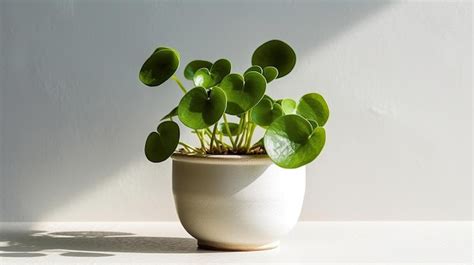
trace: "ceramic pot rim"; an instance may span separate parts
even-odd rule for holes
[[[179,161],[192,163],[207,164],[221,164],[244,165],[269,165],[273,163],[268,155],[214,155],[208,154],[204,155],[196,154],[192,154],[174,153],[171,157],[173,161]]]

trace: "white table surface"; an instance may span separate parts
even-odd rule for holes
[[[292,264],[388,264],[472,264],[473,252],[473,222],[302,222],[283,240],[279,248],[267,251],[247,252],[220,252],[197,249],[195,240],[190,237],[179,223],[0,223],[0,264],[163,264]]]

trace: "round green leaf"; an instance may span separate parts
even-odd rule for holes
[[[277,68],[278,72],[278,79],[286,75],[291,72],[295,65],[296,61],[296,55],[292,48],[287,44],[280,40],[270,40],[257,48],[254,52],[252,56],[252,65],[258,65],[264,68],[268,66],[273,66]]]
[[[201,129],[206,128],[216,123],[222,116],[226,108],[226,96],[223,90],[218,87],[213,87],[212,89],[208,90],[202,87],[195,87],[186,93],[181,100],[178,106],[178,116],[181,122],[188,127],[194,129]]]
[[[160,121],[167,119],[169,119],[178,115],[178,106],[177,106],[171,110],[168,114],[163,117]]]
[[[211,87],[215,85],[215,82],[210,72],[211,71],[206,68],[202,68],[195,72],[195,73],[193,77],[193,81],[196,86],[207,88]]]
[[[175,50],[171,48],[159,47],[155,51],[145,62],[142,67],[139,74],[139,78],[144,85],[151,86],[157,86],[161,84],[170,78],[176,71],[179,66],[179,53]]]
[[[283,110],[284,114],[295,114],[296,112],[297,103],[292,99],[288,98],[286,98],[278,101],[280,104]]]
[[[267,153],[274,163],[283,168],[296,168],[307,164],[315,159],[319,155],[325,144],[325,132],[324,128],[320,127],[313,129],[310,123],[305,119],[299,115],[291,114],[276,119],[268,128],[264,137],[264,143]]]
[[[233,136],[237,135],[241,133],[241,127],[236,123],[229,122],[228,124],[230,132],[230,135]],[[218,126],[218,130],[224,134],[224,136],[229,136],[227,129],[225,125],[225,123],[220,123]]]
[[[218,59],[212,66],[210,70],[211,73],[216,85],[217,84],[220,83],[223,78],[231,72],[231,64],[229,60],[225,59]]]
[[[265,127],[269,126],[272,122],[283,115],[283,113],[282,109],[280,105],[271,101],[271,100],[267,98],[263,98],[256,106],[252,108],[251,115],[252,121],[256,123],[256,124],[260,126]]]
[[[253,71],[257,72],[261,74],[263,74],[263,70],[260,66],[256,65],[250,67],[243,73],[245,74],[251,71]]]
[[[243,113],[250,109],[260,101],[264,95],[266,87],[265,77],[257,72],[252,71],[245,74],[243,78],[240,74],[230,74],[225,77],[220,84],[219,87],[223,89],[227,97],[227,106],[226,113],[236,115]]]
[[[180,135],[179,126],[175,122],[171,121],[165,121],[159,125],[156,132],[150,133],[146,140],[145,147],[145,154],[148,160],[155,163],[164,161],[173,154],[179,142]]]
[[[266,79],[267,83],[269,83],[275,79],[277,78],[278,74],[278,69],[272,66],[268,66],[263,69],[263,74]]]
[[[184,74],[185,78],[189,80],[193,80],[193,79],[195,72],[202,68],[205,68],[209,70],[212,66],[212,63],[208,61],[202,60],[194,60],[187,64],[184,70]]]
[[[223,59],[219,59],[212,65],[210,70],[206,68],[202,68],[195,72],[193,79],[195,86],[201,86],[207,88],[214,86],[222,81],[223,78],[230,73],[231,67],[230,61]]]
[[[327,121],[329,117],[329,109],[327,104],[323,97],[319,94],[315,93],[311,93],[305,95],[301,98],[296,110],[298,114],[308,119],[315,120],[320,126],[324,126]]]

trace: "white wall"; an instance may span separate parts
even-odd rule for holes
[[[298,62],[292,74],[271,84],[268,92],[275,97],[290,96],[296,98],[314,90],[325,95],[333,112],[327,126],[327,145],[320,158],[309,166],[306,200],[302,215],[302,220],[417,220],[440,219],[471,220],[472,75],[472,12],[470,3],[443,2],[408,3],[376,2],[315,2],[283,1],[253,3],[249,1],[209,2],[200,5],[194,1],[125,1],[59,1],[5,1],[0,6],[1,116],[0,120],[1,158],[0,221],[96,221],[176,220],[171,191],[170,162],[155,165],[147,162],[143,154],[143,144],[147,135],[157,124],[159,118],[176,105],[181,93],[171,81],[159,88],[149,88],[140,84],[137,78],[138,68],[156,46],[173,46],[181,52],[183,64],[194,58],[216,59],[226,57],[233,61],[235,71],[243,71],[249,64],[252,51],[267,39],[280,38],[291,44],[298,54]]]

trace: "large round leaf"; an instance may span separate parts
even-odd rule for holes
[[[219,59],[212,65],[210,69],[202,68],[196,71],[193,77],[194,84],[197,86],[201,86],[207,88],[209,88],[221,82],[224,77],[229,74],[231,69],[231,64],[229,60],[223,59]]]
[[[175,122],[171,121],[165,121],[159,125],[156,132],[150,133],[146,140],[145,147],[145,154],[148,160],[155,163],[164,161],[173,154],[179,142],[180,135],[179,126]]]
[[[311,93],[305,95],[301,98],[296,110],[298,114],[308,119],[315,120],[319,126],[324,126],[327,121],[329,117],[329,109],[327,104],[323,97],[319,94],[315,93]]]
[[[220,84],[219,87],[223,89],[226,94],[228,103],[227,106],[226,113],[236,115],[246,112],[258,103],[264,95],[266,87],[266,80],[260,73],[253,71],[245,73],[244,77],[238,74],[230,74],[225,77]]]
[[[186,93],[181,100],[178,106],[178,116],[182,123],[188,127],[194,129],[201,129],[206,128],[216,123],[222,116],[226,108],[226,102],[227,102],[225,93],[218,87],[213,87],[212,89],[208,90],[202,87],[195,87]]]
[[[257,48],[254,52],[252,56],[252,65],[258,65],[264,68],[268,66],[272,66],[278,69],[278,79],[288,74],[292,70],[295,65],[296,61],[296,55],[292,48],[287,44],[280,40],[270,40]]]
[[[252,108],[251,113],[251,117],[253,122],[260,126],[265,127],[269,126],[272,122],[283,115],[283,112],[281,107],[279,104],[272,102],[272,100],[268,98],[263,98],[256,106]]]
[[[325,144],[325,130],[321,126],[314,129],[308,121],[299,115],[291,114],[276,119],[268,128],[264,137],[264,143],[266,151],[274,163],[283,168],[296,168],[307,164],[315,159],[319,155]]]
[[[184,74],[185,78],[189,80],[193,80],[194,75],[199,69],[204,68],[208,69],[209,71],[212,66],[212,63],[208,61],[202,60],[194,60],[187,64],[184,70]]]
[[[139,78],[142,82],[144,84],[148,86],[157,86],[161,84],[170,78],[176,71],[179,66],[179,53],[175,50],[171,48],[159,47],[154,52],[145,62],[142,67],[139,74]]]

